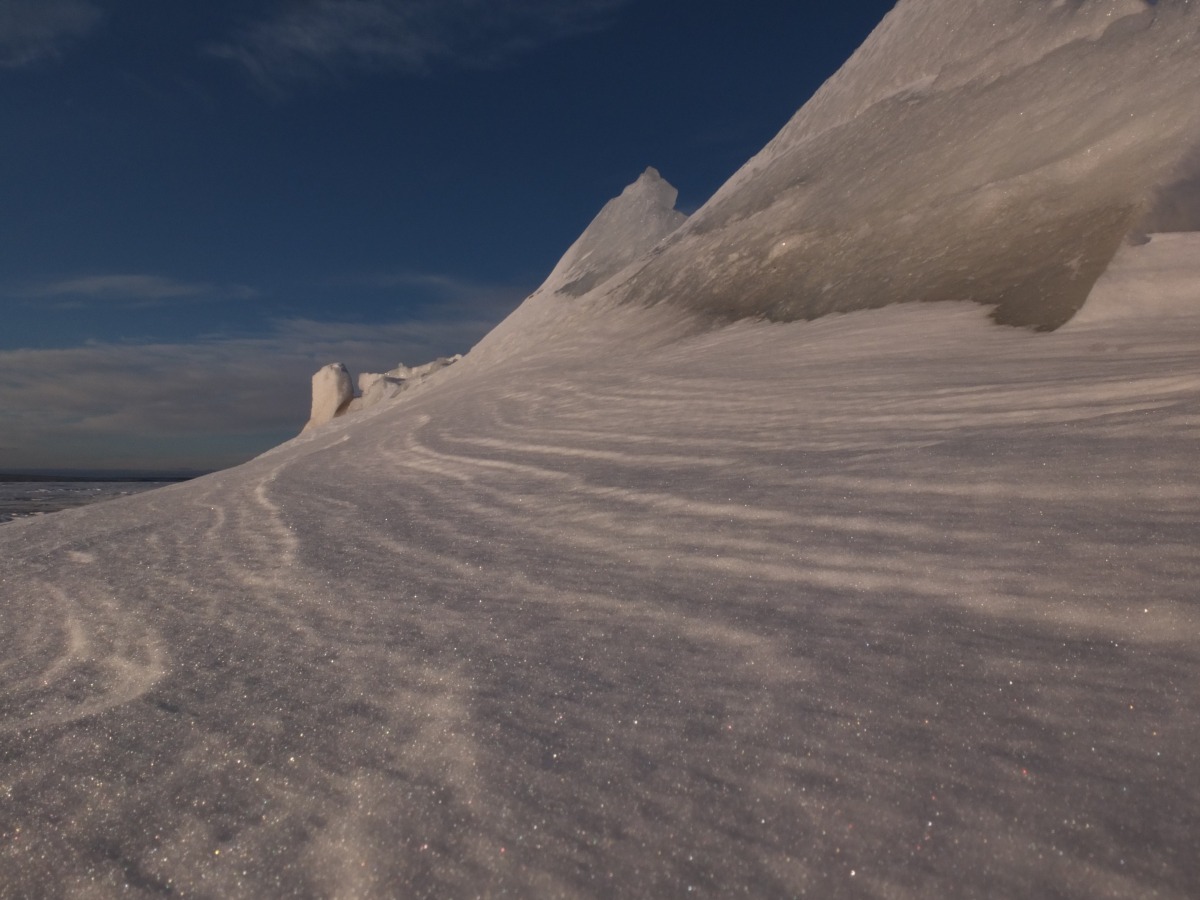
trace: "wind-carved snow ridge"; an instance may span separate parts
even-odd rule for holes
[[[1078,310],[1126,235],[1147,211],[1157,187],[1175,179],[1181,161],[1200,135],[1200,4],[1163,0],[1152,7],[1139,0],[1039,3],[1016,0],[903,0],[862,48],[771,143],[688,221],[622,289],[621,296],[638,304],[677,303],[724,318],[812,319],[824,314],[912,301],[968,300],[992,306],[998,322],[1052,330]]]
[[[581,296],[637,261],[686,221],[687,216],[674,208],[678,193],[653,167],[648,169],[618,197],[608,202],[579,238],[568,250],[541,288],[544,293],[556,291],[571,296]]]

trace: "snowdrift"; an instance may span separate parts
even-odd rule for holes
[[[238,469],[120,501],[0,526],[0,897],[572,897],[611,896],[1191,898],[1200,879],[1200,699],[1197,442],[1200,438],[1200,319],[1193,236],[1157,236],[1117,257],[1093,312],[1048,335],[994,327],[982,305],[931,302],[779,323],[883,300],[976,299],[1011,321],[1043,294],[1056,311],[1029,324],[1054,325],[1082,291],[1116,249],[1191,120],[1162,82],[1193,83],[1180,59],[1200,46],[1194,5],[1160,3],[904,3],[788,130],[691,220],[678,219],[670,187],[646,176],[579,239],[549,282],[464,359],[388,402],[317,428]],[[1018,103],[1055,71],[1069,89],[1020,128]],[[1115,72],[1161,116],[1153,128],[1113,89]],[[1159,298],[1159,307],[1123,317],[1128,298]],[[878,162],[856,176],[837,148]]]
[[[680,229],[619,294],[642,305],[671,301],[727,319],[756,316],[785,321],[909,301],[969,300],[992,306],[997,322],[1048,329],[1060,326],[1077,311],[1125,236],[1153,206],[1158,188],[1177,179],[1186,152],[1200,144],[1200,67],[1196,63],[1200,9],[1194,3],[1123,0],[1030,3],[981,0],[954,3],[902,1],[862,48],[773,141]]]

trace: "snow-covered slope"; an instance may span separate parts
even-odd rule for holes
[[[672,237],[663,251],[632,279],[621,296],[639,303],[679,302],[726,317],[761,315],[782,321],[916,300],[971,300],[994,306],[1001,322],[1054,328],[1076,311],[1126,234],[1150,205],[1156,187],[1171,180],[1188,150],[1200,143],[1199,6],[1194,2],[1125,0],[1033,3],[1016,0],[902,0],[876,33],[775,139]]]
[[[666,311],[619,307],[607,332],[562,329],[557,350],[450,377],[357,424],[341,420],[240,469],[117,503],[0,527],[0,830],[0,896],[435,897],[697,896],[1191,898],[1200,874],[1194,843],[1200,824],[1199,559],[1200,317],[1099,324],[1043,336],[993,326],[973,305],[929,305],[864,312],[806,323],[748,324],[665,341]]]
[[[620,196],[608,202],[575,243],[570,247],[541,288],[543,292],[558,292],[570,296],[581,296],[639,260],[681,225],[688,217],[675,209],[678,191],[663,179],[656,169],[648,168],[634,183],[626,187]]]
[[[684,255],[710,275],[731,255],[739,291],[778,284],[768,267],[735,264],[751,238],[810,202],[799,183],[756,212],[748,204],[769,176],[734,185],[700,216],[634,263],[604,240],[572,252],[560,275],[606,258],[625,271],[587,295],[541,290],[460,363],[355,418],[340,418],[234,470],[109,504],[0,526],[0,897],[961,897],[1192,898],[1200,878],[1200,696],[1200,479],[1200,315],[1191,236],[1157,236],[1117,259],[1091,313],[1050,335],[991,326],[985,308],[959,303],[896,306],[809,321],[712,323],[710,293],[639,304],[636,290],[672,284]],[[1078,131],[1058,166],[1028,167],[1049,144],[1003,127],[977,174],[948,168],[940,188],[919,167],[960,157],[924,132],[976,92],[1023,96],[1033,82],[1004,69],[904,111],[886,100],[813,137],[814,191],[846,190],[847,215],[874,209],[839,255],[808,256],[813,280],[856,271],[851,254],[885,244],[900,269],[880,289],[988,276],[1045,289],[1009,244],[989,258],[985,239],[1013,238],[1007,197],[1030,199],[1038,246],[1093,248],[1117,218],[1084,218],[1081,185],[1098,172],[1097,203],[1128,197],[1124,163],[1143,155],[1153,170],[1170,154],[1139,125],[1123,151],[1104,142],[1124,133],[1098,91],[1082,94],[1102,123],[1057,100]],[[1158,92],[1158,73],[1112,50],[1135,40],[1177,78],[1179,54],[1153,30],[1172,19],[1189,53],[1198,49],[1193,7],[1161,0],[1152,11],[1085,46],[1045,36],[1043,57],[1098,73],[1086,47]],[[927,2],[977,54],[1014,52],[980,37],[1000,11],[1098,23],[1095,3]],[[943,204],[945,255],[927,258],[929,204],[906,230],[885,197],[911,209],[924,183]],[[893,179],[862,175],[863,201],[834,150],[855,148],[854,127]],[[1172,316],[1111,314],[1167,290]],[[886,38],[907,49],[900,25],[934,22],[902,3]],[[1012,181],[992,181],[1004,155],[1014,160]],[[869,118],[891,128],[892,160]],[[1099,148],[1099,168],[1082,167],[1087,145]]]

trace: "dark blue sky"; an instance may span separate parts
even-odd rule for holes
[[[163,3],[159,0],[0,0],[0,309],[0,469],[36,467],[205,468],[232,464],[293,434],[307,417],[308,373],[336,357],[358,373],[465,350],[537,285],[604,202],[651,164],[680,190],[680,208],[694,210],[773,135],[858,45],[893,4],[652,0],[207,0],[203,3]]]

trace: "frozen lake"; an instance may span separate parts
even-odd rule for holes
[[[27,476],[0,475],[0,525],[17,519],[37,516],[139,493],[159,487],[170,482],[138,480],[114,480],[110,481],[34,479]]]

